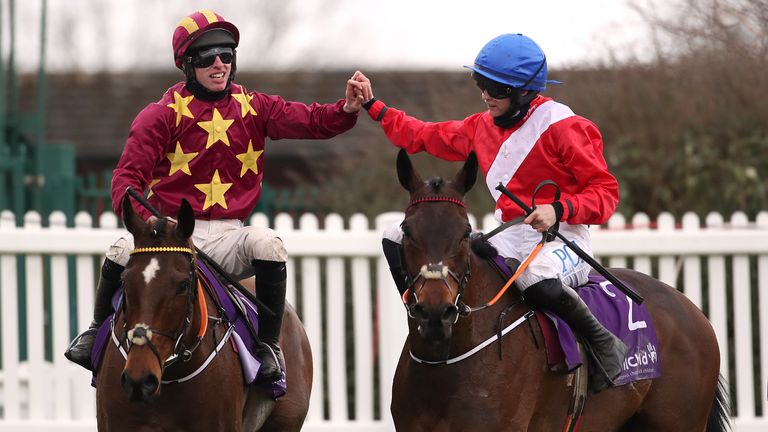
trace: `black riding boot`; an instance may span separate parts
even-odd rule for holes
[[[281,379],[281,367],[284,363],[283,356],[279,346],[279,339],[285,305],[286,285],[286,263],[260,260],[254,260],[253,264],[255,272],[257,298],[275,313],[274,317],[262,314],[259,323],[259,336],[262,342],[257,348],[257,354],[262,363],[256,378],[258,382],[273,382]]]
[[[564,288],[561,281],[557,279],[547,279],[536,283],[526,289],[524,293],[525,297],[538,305],[552,311],[572,327],[577,333],[585,338],[590,351],[595,359],[600,373],[593,376],[593,383],[594,391],[597,392],[614,385],[613,381],[622,371],[627,347],[620,339],[610,332],[596,319],[582,299],[571,289]]]
[[[402,245],[384,237],[382,241],[382,246],[384,254],[389,266],[392,277],[401,296],[402,296],[408,287],[408,274],[404,267],[403,249]]]
[[[91,352],[96,336],[98,329],[104,321],[113,311],[111,300],[121,283],[120,277],[124,267],[106,258],[105,259],[101,271],[101,275],[95,295],[95,300],[93,316],[93,320],[88,329],[74,339],[64,354],[67,359],[89,370],[92,370],[91,359]]]

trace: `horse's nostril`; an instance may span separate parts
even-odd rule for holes
[[[458,307],[454,305],[447,306],[443,314],[443,320],[448,321],[455,321],[455,320],[458,315]]]
[[[425,317],[424,306],[420,304],[417,304],[412,306],[411,311],[412,316],[418,318],[423,318]]]
[[[152,396],[156,392],[158,388],[159,382],[156,376],[151,374],[147,376],[142,384],[142,393],[147,397]]]

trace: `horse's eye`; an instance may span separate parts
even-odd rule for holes
[[[470,237],[471,231],[472,233],[471,227],[468,227],[466,231],[464,233],[462,238],[464,239],[468,239]]]
[[[409,238],[411,237],[411,233],[409,227],[405,225],[403,225],[401,226],[402,232],[404,237]]]
[[[177,294],[183,294],[187,293],[190,289],[191,287],[191,283],[188,279],[178,284],[177,289]]]

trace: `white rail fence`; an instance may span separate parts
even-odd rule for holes
[[[389,213],[378,216],[373,226],[360,214],[346,221],[334,214],[322,220],[307,213],[296,220],[287,215],[278,215],[273,228],[281,235],[292,257],[289,262],[288,298],[299,310],[313,347],[315,377],[310,411],[304,431],[393,431],[389,410],[392,377],[406,331],[405,315],[380,252],[380,234],[384,228],[400,221],[402,213]],[[44,229],[39,214],[32,212],[25,215],[23,227],[16,227],[12,213],[0,214],[0,332],[2,364],[0,371],[0,431],[95,431],[95,395],[87,372],[66,361],[62,354],[73,334],[89,325],[97,276],[104,251],[122,232],[113,213],[103,214],[96,229],[86,213],[77,215],[74,228],[67,228],[62,213],[54,213]],[[593,229],[594,249],[603,262],[613,267],[630,267],[651,274],[683,291],[710,316],[720,342],[722,371],[731,386],[731,397],[738,410],[734,419],[736,432],[768,431],[768,407],[765,382],[768,375],[768,213],[762,213],[751,223],[743,213],[735,213],[727,222],[719,214],[711,214],[703,222],[689,213],[678,225],[670,215],[661,215],[653,228],[647,217],[639,213],[628,224],[621,215],[613,218],[606,228]],[[477,226],[486,231],[497,225],[488,215]],[[257,214],[249,223],[266,226],[266,218]]]

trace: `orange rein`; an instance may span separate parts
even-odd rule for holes
[[[519,276],[524,271],[539,252],[544,244],[544,240],[538,243],[512,276],[490,301],[480,308],[485,308],[494,305],[503,295],[506,291]],[[411,288],[405,290],[402,296],[402,302],[407,305],[407,298]]]
[[[485,307],[491,306],[496,303],[499,299],[519,276],[528,266],[533,259],[538,253],[544,245],[544,241],[542,241],[537,244],[529,255],[519,267],[515,273],[506,283],[494,297],[487,303],[486,303]]]
[[[205,300],[202,285],[198,276],[197,282],[198,296],[198,304],[200,312],[200,316],[201,324],[197,334],[198,338],[202,338],[205,334],[207,330],[208,324],[208,317],[207,304]]]

